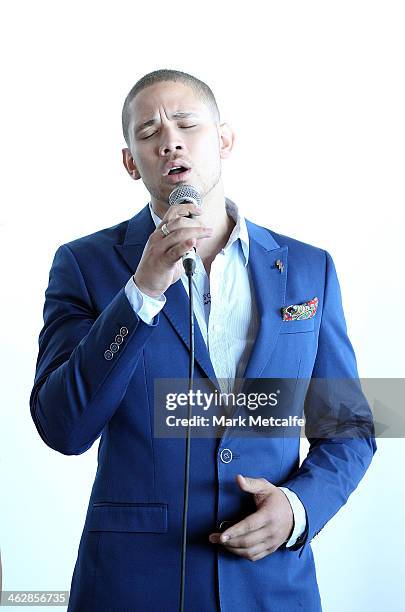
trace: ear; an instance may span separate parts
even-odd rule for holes
[[[234,145],[235,135],[231,127],[227,123],[223,123],[219,125],[220,145],[220,156],[222,160],[229,157]]]
[[[141,176],[134,161],[131,151],[127,148],[122,149],[123,162],[124,166],[131,177],[135,180],[141,179]]]

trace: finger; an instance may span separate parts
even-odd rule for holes
[[[163,219],[156,227],[156,232],[163,233],[161,228],[165,225],[170,233],[175,229],[182,227],[188,227],[191,223],[191,226],[197,226],[197,224],[201,226],[201,223],[198,223],[195,219],[183,216],[173,216],[169,219]]]
[[[261,543],[256,546],[248,549],[242,548],[230,548],[227,546],[225,546],[229,551],[239,556],[247,559],[251,561],[257,560],[266,556],[273,547],[270,547],[268,543]]]
[[[222,534],[220,532],[210,534],[209,541],[214,544],[221,544],[231,552],[240,556],[248,557],[249,556],[255,556],[259,555],[259,558],[261,558],[270,552],[277,550],[278,546],[275,540],[264,533],[260,540],[248,547],[242,546],[235,546],[231,545],[232,540],[223,544],[220,539]]]
[[[166,223],[167,228],[170,233],[177,229],[189,228],[198,227],[205,227],[201,220],[185,217],[178,217]]]
[[[186,253],[193,248],[195,240],[191,239],[187,239],[189,240],[184,241],[179,244],[177,244],[168,250],[165,254],[165,256],[171,265],[177,262]]]
[[[174,247],[178,246],[182,248],[187,241],[191,240],[191,242],[186,245],[187,248],[183,251],[179,250],[180,254],[179,257],[190,248],[196,245],[197,239],[212,236],[212,228],[202,227],[193,227],[191,228],[183,228],[175,230],[168,235],[164,237],[164,241],[162,240],[161,244],[164,249],[163,253],[167,254],[170,252],[177,253]]]
[[[187,217],[191,214],[198,216],[204,213],[200,207],[192,203],[184,203],[182,204],[170,206],[164,216],[162,221],[165,222],[180,216]]]
[[[271,536],[271,531],[267,524],[266,526],[256,530],[252,531],[247,534],[234,537],[223,542],[221,536],[219,539],[220,543],[224,543],[227,547],[238,549],[249,549],[257,546],[268,541]]]
[[[254,562],[259,560],[275,552],[278,548],[278,546],[273,546],[265,550],[257,555],[253,556],[254,557],[250,560]]]
[[[234,525],[225,531],[221,535],[221,542],[227,541],[236,537],[244,536],[250,533],[263,528],[268,522],[268,518],[267,513],[263,510],[260,509],[255,512]]]
[[[189,239],[177,245],[176,245],[170,249],[165,253],[165,257],[168,262],[170,266],[176,263],[189,251],[196,246],[197,240],[195,239]],[[206,236],[202,236],[203,239]]]

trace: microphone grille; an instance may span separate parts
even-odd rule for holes
[[[196,188],[191,185],[184,184],[177,187],[173,189],[169,196],[169,206],[180,204],[186,202],[190,202],[195,204],[200,207],[202,203],[202,198],[199,192]]]

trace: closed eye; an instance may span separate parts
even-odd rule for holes
[[[145,140],[150,138],[156,134],[158,132],[154,132],[142,138],[142,140]],[[178,126],[182,129],[187,129],[195,127],[197,127],[197,125],[191,125],[189,126]]]

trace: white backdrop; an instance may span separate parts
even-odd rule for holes
[[[4,589],[68,590],[96,464],[96,446],[80,457],[66,457],[47,448],[38,436],[29,415],[28,400],[33,381],[44,296],[53,255],[60,244],[132,217],[148,200],[143,186],[130,180],[121,163],[121,107],[129,88],[145,73],[158,68],[177,68],[207,81],[216,95],[223,119],[229,121],[237,135],[233,156],[224,162],[225,191],[251,220],[328,250],[334,258],[341,285],[349,334],[356,350],[361,377],[404,377],[403,341],[404,266],[403,243],[405,109],[404,74],[404,3],[391,1],[250,2],[239,7],[229,2],[174,3],[157,0],[148,6],[133,2],[71,1],[67,3],[39,0],[3,4],[0,37],[2,65],[1,125],[1,299],[2,345],[0,370],[2,377],[0,455],[1,497],[0,537]],[[324,612],[404,610],[402,542],[405,496],[402,469],[405,455],[404,440],[378,440],[378,451],[368,472],[345,507],[327,525],[313,543]]]

